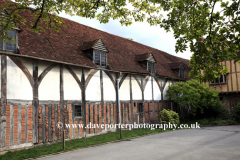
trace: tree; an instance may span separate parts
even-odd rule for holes
[[[217,90],[211,89],[204,84],[200,84],[197,80],[191,80],[184,82],[186,83],[177,82],[176,85],[171,85],[168,90],[166,96],[167,96],[169,100],[174,100],[180,107],[186,106],[190,108],[190,113],[194,115],[194,117],[197,113],[201,115],[202,114],[208,110],[209,112],[209,109],[215,108],[215,110],[219,110],[218,109],[220,102],[218,95],[219,91]]]
[[[8,2],[0,6],[1,13],[5,10],[8,16],[2,16],[0,24],[3,30],[8,30],[21,24],[26,24],[26,20],[21,12],[29,12],[32,16],[31,25],[27,28],[36,32],[43,31],[50,28],[56,31],[64,26],[64,22],[60,17],[54,16],[62,12],[73,15],[89,18],[97,18],[102,23],[107,23],[110,18],[119,20],[122,25],[131,25],[133,20],[143,22],[145,18],[150,25],[158,25],[168,31],[172,30],[177,41],[175,48],[177,52],[184,52],[188,46],[193,54],[190,61],[190,66],[192,67],[191,76],[203,82],[211,81],[223,74],[226,74],[228,70],[221,61],[225,59],[230,59],[236,62],[240,62],[240,55],[235,54],[240,51],[239,45],[240,43],[239,33],[240,29],[239,21],[240,22],[239,0],[228,1],[216,0],[138,0],[140,1],[132,0],[31,0],[15,0],[15,4]],[[161,10],[168,12],[167,17],[162,18]],[[7,34],[3,32],[2,37],[7,39]],[[42,23],[46,25],[38,25]]]

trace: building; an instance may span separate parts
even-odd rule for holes
[[[229,69],[229,72],[225,75],[223,75],[218,78],[216,78],[216,80],[211,82],[207,82],[206,85],[210,87],[208,88],[219,90],[219,96],[221,101],[226,104],[229,110],[230,110],[238,103],[240,103],[240,63],[236,62],[235,64],[233,60],[231,60],[228,59],[221,62]]]
[[[118,115],[120,115],[121,123],[125,124],[132,123],[153,123],[157,121],[157,114],[164,108],[171,107],[165,94],[169,86],[178,81],[185,81],[189,71],[188,64],[188,60],[183,59],[133,41],[98,30],[63,18],[66,26],[57,32],[48,31],[37,34],[25,29],[28,26],[18,26],[18,30],[12,30],[9,35],[16,38],[17,43],[5,42],[0,43],[1,69],[1,81],[0,150],[6,150],[26,147],[41,143],[56,141],[61,139],[61,129],[57,128],[58,123],[75,124],[113,124],[118,123]],[[66,138],[71,139],[88,135],[97,134],[103,132],[102,128],[96,129],[82,128],[78,126],[77,128],[66,129]],[[30,19],[31,15],[25,14],[26,19]],[[118,96],[120,100],[120,106],[118,103]],[[118,113],[118,105],[120,108],[120,113]]]

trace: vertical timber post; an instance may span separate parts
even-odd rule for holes
[[[155,121],[155,112],[154,99],[154,94],[153,81],[153,77],[151,77],[151,81],[152,91],[152,99],[153,113],[153,121]]]
[[[130,73],[130,82],[129,80],[130,86],[130,102],[131,116],[131,124],[133,124],[133,110],[132,97],[132,77]]]
[[[1,148],[5,147],[6,127],[6,96],[6,87],[7,71],[7,59],[6,55],[1,55],[1,96],[0,113],[0,148]]]
[[[143,114],[142,112],[143,116],[143,123],[145,123],[145,112],[144,99],[144,90],[143,83],[143,79],[141,76],[141,81],[142,95],[142,100]],[[140,116],[140,113],[139,114]]]
[[[33,143],[38,143],[39,139],[39,130],[38,126],[39,127],[38,123],[39,113],[39,105],[38,88],[38,66],[37,61],[34,61],[33,66],[33,78],[34,82],[33,89],[33,135],[32,133],[33,137]]]
[[[117,107],[117,111],[118,115],[117,113],[118,117],[117,115],[118,119],[118,125],[119,127],[118,128],[120,132],[120,139],[122,139],[122,135],[121,124],[121,115],[120,117],[121,113],[120,106],[121,108],[120,104],[119,93],[119,80],[121,72],[118,74],[117,72],[116,83],[116,99]]]
[[[65,127],[65,123],[64,110],[64,97],[63,82],[63,66],[64,65],[60,64],[60,120],[63,125],[61,129],[63,144],[63,150],[65,150],[65,133],[64,135],[65,129],[64,131]]]
[[[83,110],[82,114],[83,120],[82,118],[83,128],[83,137],[86,137],[86,127],[85,129],[86,125],[86,108],[85,93],[86,88],[85,85],[85,77],[84,68],[82,68],[82,74],[81,78],[82,92],[81,91],[82,95],[82,112]]]

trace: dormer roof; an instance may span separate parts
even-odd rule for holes
[[[147,61],[157,62],[156,61],[152,53],[150,52],[142,54],[139,55],[136,55],[136,60],[139,62],[148,60]]]
[[[85,50],[92,49],[103,51],[108,52],[108,51],[101,38],[100,38],[90,41],[85,42],[84,40],[84,42],[82,46],[81,45],[81,50]]]
[[[180,61],[176,62],[174,62],[168,63],[171,69],[185,69],[185,68],[182,62]]]

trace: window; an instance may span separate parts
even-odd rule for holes
[[[151,74],[155,74],[155,64],[156,63],[149,61],[147,63],[147,69]]]
[[[75,109],[74,112],[75,110],[75,117],[81,117],[82,115],[82,110],[81,105],[74,105]]]
[[[209,83],[211,84],[216,84],[223,83],[227,83],[227,76],[225,75],[221,75],[220,77],[215,79],[216,80]]]
[[[93,59],[95,63],[96,64],[102,67],[106,67],[107,65],[107,56],[106,52],[102,51],[94,50],[94,55]]]
[[[185,78],[184,75],[184,70],[183,69],[179,69],[179,77],[181,78]]]
[[[143,103],[138,103],[137,106],[139,114],[140,113],[144,112],[143,111]]]
[[[2,40],[2,38],[0,38],[2,41],[2,43],[0,40],[0,50],[2,50],[16,52],[17,46],[17,34],[15,30],[10,30],[12,31],[8,32],[8,37],[12,39],[13,37],[16,41],[16,43],[13,41],[12,43],[11,40],[7,41]]]

